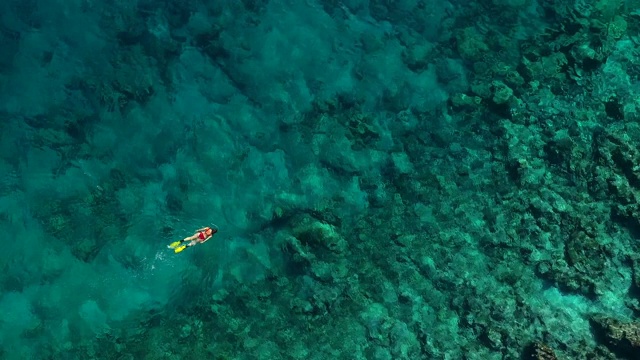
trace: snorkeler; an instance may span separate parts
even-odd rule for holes
[[[171,243],[168,247],[174,249],[174,253],[178,253],[184,250],[185,248],[193,246],[199,243],[203,243],[207,241],[212,238],[214,234],[218,232],[218,228],[215,224],[213,228],[209,227],[205,227],[197,230],[192,236],[187,237],[182,240]]]

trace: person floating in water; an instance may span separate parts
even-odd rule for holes
[[[168,247],[174,249],[174,253],[178,253],[189,247],[193,246],[199,243],[203,243],[207,241],[212,238],[214,234],[218,233],[218,228],[215,224],[213,228],[209,227],[205,227],[197,230],[192,236],[187,237],[182,240],[171,243]]]

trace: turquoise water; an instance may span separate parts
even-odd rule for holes
[[[498,0],[477,2],[268,0],[260,1],[8,1],[0,4],[0,229],[5,239],[0,256],[0,359],[515,359],[554,353],[560,358],[638,358],[640,340],[622,338],[638,329],[637,218],[639,144],[635,37],[640,24],[632,2],[602,2],[571,7],[542,1]],[[167,245],[214,223],[220,230],[213,239],[175,254]]]

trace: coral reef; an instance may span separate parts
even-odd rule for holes
[[[533,359],[636,359],[640,345],[637,317],[640,313],[640,159],[639,4],[635,1],[609,0],[592,1],[500,0],[471,2],[266,0],[225,2],[166,1],[66,2],[12,0],[2,4],[0,74],[0,227],[12,244],[0,257],[0,305],[8,312],[0,323],[0,357],[8,359]],[[212,240],[176,254],[165,246],[213,223],[221,230]]]

